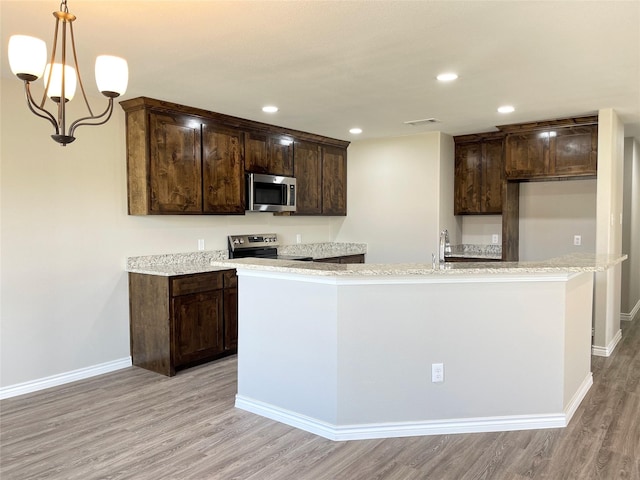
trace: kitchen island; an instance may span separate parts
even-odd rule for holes
[[[237,270],[239,281],[238,407],[334,440],[342,440],[450,433],[565,427],[593,382],[590,369],[593,272],[606,270],[624,260],[624,256],[592,256],[565,257],[546,262],[442,264],[339,265],[254,259],[232,260],[212,263]],[[432,365],[443,364],[443,382],[432,382]]]

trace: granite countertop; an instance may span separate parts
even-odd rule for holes
[[[214,263],[228,259],[228,250],[212,250],[208,251],[128,257],[126,265],[126,272],[163,276],[172,276],[192,274],[226,270],[235,268],[226,264],[216,264]],[[318,259],[367,253],[367,245],[362,243],[351,243],[325,242],[318,243],[287,245],[278,246],[278,254],[285,255],[310,256],[314,259]]]
[[[506,274],[566,273],[593,272],[603,271],[627,259],[626,255],[573,254],[544,261],[530,262],[482,262],[452,263],[440,265],[412,263],[390,264],[334,264],[249,258],[220,261],[213,261],[212,265],[222,267],[298,274],[322,276],[403,276],[426,275]]]
[[[228,258],[228,252],[225,250],[215,250],[213,251],[201,251],[195,252],[131,257],[127,258],[126,272],[165,276],[171,276],[211,272],[232,269],[233,267],[223,267],[211,265],[213,261],[224,260]]]
[[[282,245],[278,247],[278,255],[310,256],[314,259],[318,259],[354,255],[363,254],[367,254],[367,244],[361,243],[350,243],[328,242],[322,243],[299,244],[287,245]]]
[[[446,255],[446,258],[465,258],[495,260],[501,260],[502,256],[502,249],[501,245],[489,244],[491,245],[473,244],[461,244],[457,245],[451,245],[451,253]]]

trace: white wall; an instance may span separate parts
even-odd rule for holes
[[[626,138],[624,146],[624,182],[622,252],[628,255],[628,260],[622,264],[622,282],[621,309],[625,319],[630,320],[640,311],[640,142],[633,138]]]
[[[498,235],[498,245],[502,242],[502,215],[462,215],[462,238],[461,243],[466,244],[472,244],[485,245],[492,244],[492,235]]]
[[[455,195],[454,191],[455,177],[455,144],[452,136],[444,134],[440,134],[439,156],[440,160],[438,164],[439,172],[439,192],[436,200],[439,204],[439,212],[438,225],[439,232],[446,228],[449,233],[450,244],[454,245],[462,242],[462,217],[454,215],[454,199]]]
[[[569,181],[526,182],[520,183],[519,257],[521,261],[543,260],[571,253],[594,253],[596,242],[596,180],[567,180]],[[573,246],[574,235],[581,235],[582,246]]]
[[[598,126],[597,208],[596,213],[597,230],[596,239],[596,254],[622,254],[622,224],[624,145],[624,127],[615,111],[611,109],[603,109],[599,111]],[[621,272],[621,265],[595,274],[594,321],[594,353],[607,356],[612,352],[620,338]]]
[[[1,90],[0,205],[0,386],[5,387],[129,357],[129,331],[127,278],[124,268],[127,256],[196,251],[198,239],[205,239],[207,249],[225,249],[227,234],[273,231],[280,234],[284,243],[295,243],[295,235],[300,232],[304,242],[333,241],[344,219],[339,217],[275,217],[271,214],[255,213],[245,216],[161,216],[135,217],[126,215],[125,131],[124,114],[118,104],[111,120],[104,126],[78,128],[76,142],[61,148],[50,137],[51,124],[29,113],[24,100],[21,81],[2,78]],[[100,110],[106,102],[103,98],[93,98],[93,109]],[[367,240],[365,235],[353,238],[343,233],[344,240]]]
[[[394,262],[431,262],[431,254],[438,252],[439,227],[449,228],[454,242],[459,228],[453,218],[452,205],[450,219],[444,218],[447,214],[445,207],[440,205],[441,189],[445,189],[442,202],[453,203],[453,143],[449,137],[438,132],[417,135],[352,142],[349,148],[348,167],[348,214],[337,237],[340,242],[351,239],[368,243],[367,262],[377,263]],[[446,150],[444,155],[446,172],[440,172],[440,158],[443,143]],[[451,186],[441,186],[441,182],[450,177]]]

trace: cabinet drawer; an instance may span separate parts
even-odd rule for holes
[[[209,272],[173,278],[171,284],[172,296],[177,296],[219,289],[223,288],[223,277],[222,272]]]

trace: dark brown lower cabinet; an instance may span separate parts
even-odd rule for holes
[[[225,352],[233,353],[237,353],[238,335],[238,300],[237,277],[235,270],[231,270],[223,272],[224,280],[224,299],[223,303],[224,307],[224,348]]]
[[[224,351],[223,338],[223,314],[222,303],[223,297],[222,290],[215,290],[202,293],[178,296],[172,299],[175,342],[175,367],[214,357]]]
[[[318,259],[314,259],[314,262],[327,263],[351,264],[356,263],[365,263],[365,254],[355,254],[353,255],[349,255],[343,256],[322,258]]]
[[[172,377],[177,370],[235,353],[237,349],[237,282],[234,270],[221,271],[179,276],[161,276],[133,273],[129,273],[131,353],[134,365]]]

